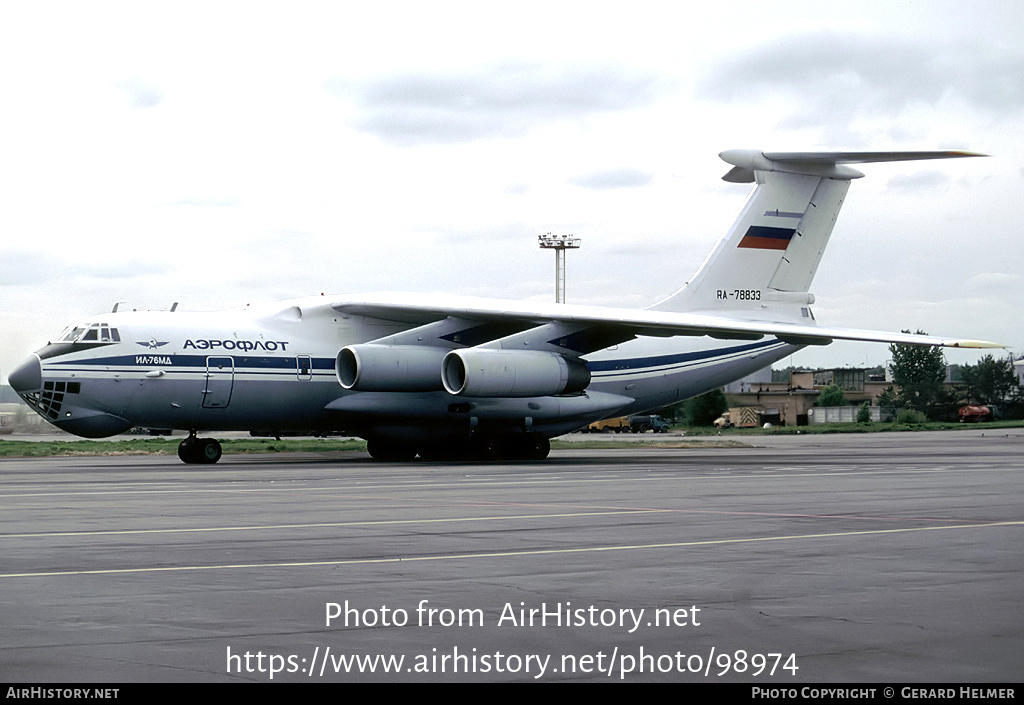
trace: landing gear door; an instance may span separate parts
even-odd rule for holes
[[[234,373],[233,358],[229,356],[208,357],[202,406],[206,408],[224,408],[228,406],[232,394]]]

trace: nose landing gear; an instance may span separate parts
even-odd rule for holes
[[[192,431],[189,436],[180,443],[178,449],[178,457],[186,464],[213,464],[219,461],[222,454],[221,444],[216,439],[206,438],[196,438],[196,432]]]

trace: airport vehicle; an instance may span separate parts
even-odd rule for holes
[[[959,408],[958,412],[959,422],[964,423],[991,421],[993,418],[992,410],[987,406],[983,405],[966,405]]]
[[[634,415],[629,417],[629,422],[631,433],[644,433],[649,430],[655,433],[667,433],[672,426],[659,415]]]
[[[619,433],[631,431],[629,417],[622,416],[596,421],[590,424],[582,430],[583,432],[596,433],[607,433],[614,432]]]
[[[604,418],[644,413],[710,390],[771,364],[806,345],[824,345],[835,339],[968,347],[999,347],[993,343],[818,326],[812,312],[811,282],[852,179],[863,176],[848,163],[981,156],[963,152],[781,153],[731,149],[719,155],[731,166],[725,181],[756,184],[737,220],[690,280],[675,293],[643,310],[388,293],[308,298],[224,312],[113,312],[76,323],[9,374],[9,382],[27,403],[56,426],[82,437],[107,437],[137,426],[188,431],[178,450],[186,463],[213,463],[221,457],[221,444],[199,432],[245,430],[256,435],[344,432],[367,439],[369,454],[378,459],[475,457],[541,459],[548,455],[550,439]]]
[[[757,407],[735,407],[730,408],[713,422],[714,426],[719,429],[736,427],[743,428],[753,428],[760,425],[760,413],[761,409]]]

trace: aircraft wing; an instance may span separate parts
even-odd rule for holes
[[[469,298],[418,296],[410,302],[410,295],[383,294],[356,300],[334,302],[331,307],[340,313],[365,316],[391,321],[424,325],[448,319],[456,319],[483,324],[508,324],[502,332],[522,335],[539,327],[557,324],[576,335],[581,344],[569,346],[579,356],[639,336],[708,336],[720,339],[754,340],[770,335],[795,345],[826,345],[835,340],[846,340],[968,348],[1003,348],[1001,344],[978,340],[841,328],[776,321],[737,318],[700,313],[659,311]],[[591,331],[590,336],[578,336],[582,331]],[[552,331],[554,338],[562,333]]]

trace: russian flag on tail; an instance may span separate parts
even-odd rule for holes
[[[737,247],[742,248],[747,248],[777,250],[786,250],[796,230],[792,228],[783,228],[767,226],[750,226],[746,233],[740,241]]]

